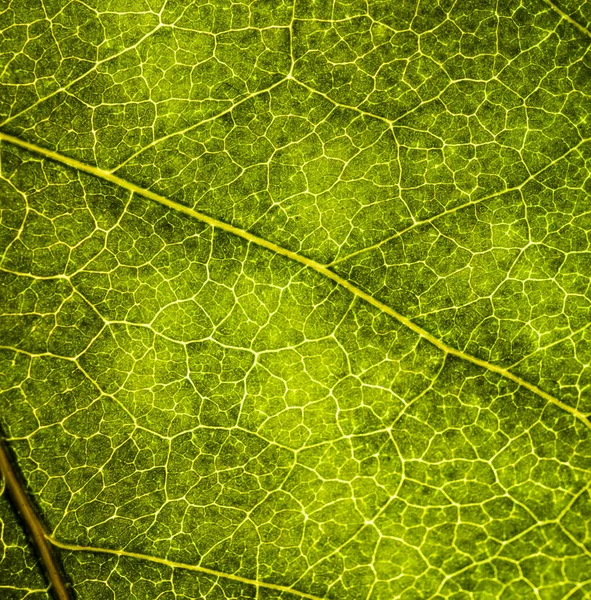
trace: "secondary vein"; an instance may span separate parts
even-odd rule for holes
[[[88,164],[0,131],[0,140],[25,149],[75,169],[95,176],[182,213],[186,214],[211,226],[230,233],[302,264],[327,277],[353,294],[397,320],[402,324],[447,354],[460,358],[504,377],[573,415],[577,419],[591,429],[591,421],[579,410],[565,403],[533,384],[525,380],[504,368],[449,346],[394,309],[370,295],[334,272],[327,266],[228,223],[219,220],[124,179],[110,172]]]

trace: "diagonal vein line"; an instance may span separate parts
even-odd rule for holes
[[[199,572],[217,577],[236,581],[257,587],[261,587],[291,594],[307,600],[323,600],[322,598],[285,586],[252,579],[199,566],[177,562],[162,558],[123,550],[74,545],[58,541],[47,533],[39,517],[36,513],[19,473],[13,465],[14,461],[9,452],[0,429],[0,473],[5,481],[10,497],[31,535],[33,543],[39,554],[46,574],[51,586],[52,593],[57,600],[71,600],[72,597],[52,547],[64,550],[108,554],[155,562],[173,568],[179,568]]]
[[[152,148],[171,138],[183,135],[196,129],[201,126],[218,119],[233,112],[239,106],[255,98],[271,91],[289,79],[286,75],[269,86],[240,97],[221,111],[213,114],[194,123],[182,129],[170,133],[156,139],[141,148],[110,170],[111,173],[115,173],[143,153]]]
[[[587,36],[591,38],[591,31],[584,26],[579,23],[569,15],[561,9],[551,0],[544,0],[559,16],[565,20],[576,27],[580,31]]]
[[[97,71],[99,67],[108,62],[113,61],[127,53],[136,49],[147,39],[159,30],[158,26],[148,32],[133,44],[116,53],[96,61],[90,68],[82,73],[82,74],[44,96],[39,98],[34,102],[18,112],[7,117],[0,125],[4,126],[43,103],[61,93],[66,91],[75,84]]]
[[[254,586],[261,587],[291,594],[310,600],[323,600],[322,598],[285,586],[270,583],[251,579],[237,575],[226,573],[200,566],[177,562],[162,558],[123,550],[85,546],[81,546],[65,543],[57,540],[47,535],[47,540],[55,546],[61,549],[71,551],[108,554],[120,557],[126,557],[158,563],[173,568],[179,568],[199,572],[221,578],[229,579]]]
[[[13,464],[13,460],[4,441],[2,432],[0,429],[0,473],[5,481],[9,496],[27,528],[34,546],[37,551],[54,596],[58,600],[71,600],[71,595],[59,565],[50,545],[43,525],[37,515],[20,476]]]
[[[328,266],[332,266],[346,261],[361,254],[372,251],[393,240],[396,239],[420,226],[428,224],[438,220],[443,217],[455,213],[471,206],[475,206],[493,199],[503,196],[512,192],[520,191],[528,184],[571,154],[579,149],[584,144],[590,141],[591,138],[582,138],[576,145],[570,148],[564,153],[554,159],[537,171],[531,174],[519,184],[494,193],[489,195],[480,197],[457,205],[451,208],[435,214],[430,217],[415,221],[405,228],[371,245],[363,247],[348,254],[332,261]]]
[[[95,176],[182,213],[186,214],[211,226],[235,235],[306,266],[323,275],[361,299],[389,315],[448,355],[454,356],[474,364],[504,377],[566,411],[590,428],[591,422],[583,413],[506,369],[458,350],[446,344],[397,311],[362,290],[324,265],[233,225],[224,222],[193,209],[117,176],[112,173],[23,140],[0,131],[0,141],[4,141],[78,170]]]

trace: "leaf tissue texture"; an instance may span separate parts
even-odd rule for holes
[[[591,3],[571,0],[2,0],[0,6],[0,425],[12,461],[61,567],[72,600],[581,600],[591,598]],[[49,600],[47,568],[26,531],[18,505],[2,484],[0,499],[0,598]]]

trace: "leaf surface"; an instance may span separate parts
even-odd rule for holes
[[[61,564],[73,598],[85,599],[475,599],[584,599],[591,595],[590,467],[591,360],[590,221],[591,100],[590,13],[585,4],[536,0],[426,3],[346,2],[245,3],[156,0],[75,2],[13,2],[1,13],[0,134],[0,390],[0,422],[15,465]],[[0,590],[10,598],[50,598],[43,567],[17,516],[19,507],[0,496]]]

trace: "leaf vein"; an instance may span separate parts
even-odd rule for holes
[[[0,131],[0,140],[86,173],[95,176],[182,213],[197,219],[211,226],[235,235],[252,243],[295,261],[327,277],[337,284],[381,311],[394,318],[409,329],[441,350],[446,355],[455,356],[508,379],[569,413],[591,429],[591,421],[578,409],[563,402],[540,388],[500,366],[468,354],[448,345],[425,330],[408,318],[369,294],[334,272],[327,266],[235,226],[212,217],[117,176],[112,173],[26,141]]]

